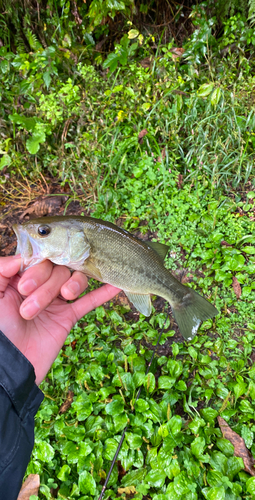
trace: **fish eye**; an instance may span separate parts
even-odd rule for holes
[[[51,228],[47,225],[43,225],[38,227],[38,234],[41,236],[46,236],[50,234],[51,230]]]

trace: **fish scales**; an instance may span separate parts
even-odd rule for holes
[[[148,316],[151,311],[150,294],[161,296],[169,302],[181,332],[186,339],[191,339],[196,333],[201,322],[218,314],[217,309],[203,297],[190,288],[180,283],[164,266],[163,259],[166,253],[166,246],[140,240],[125,230],[109,222],[89,217],[63,216],[45,217],[28,221],[14,227],[18,240],[17,252],[21,253],[25,269],[42,261],[48,259],[57,264],[61,264],[84,273],[103,282],[108,283],[124,290],[130,300],[140,312]]]

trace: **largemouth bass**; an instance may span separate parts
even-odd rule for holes
[[[17,249],[16,253],[21,253],[24,270],[47,259],[56,264],[63,265],[82,272],[88,276],[122,289],[130,301],[143,315],[147,316],[151,315],[151,305],[150,294],[161,296],[170,303],[175,319],[184,338],[190,340],[194,337],[201,322],[218,314],[217,309],[203,297],[190,288],[180,283],[164,266],[163,261],[169,249],[166,245],[140,240],[127,231],[109,222],[94,218],[78,216],[55,216],[35,219],[13,227],[18,239]]]

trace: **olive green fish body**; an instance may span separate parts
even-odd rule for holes
[[[123,289],[132,303],[136,306],[139,311],[148,316],[151,312],[150,294],[158,295],[164,298],[170,303],[176,320],[184,337],[188,339],[192,338],[195,334],[201,321],[218,314],[217,309],[205,299],[191,289],[183,285],[164,267],[163,258],[166,252],[166,246],[140,240],[121,228],[108,222],[88,217],[58,216],[31,220],[14,228],[18,238],[17,252],[21,252],[25,269],[43,260],[48,259],[57,264],[63,264],[73,269],[81,271],[89,276]]]

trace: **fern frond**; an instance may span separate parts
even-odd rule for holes
[[[38,50],[43,47],[42,46],[38,40],[36,36],[29,27],[25,29],[25,34],[29,44],[32,50]]]

